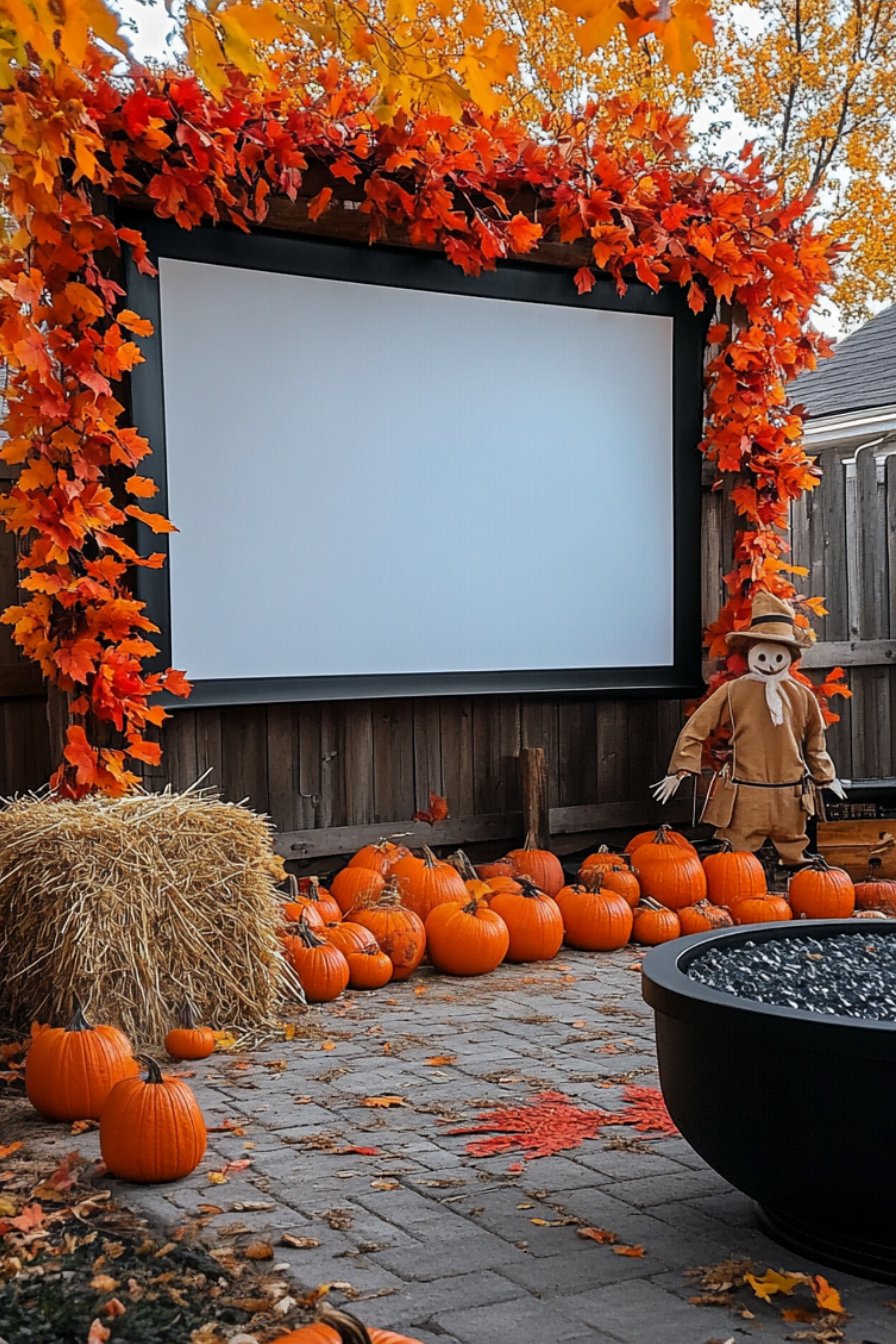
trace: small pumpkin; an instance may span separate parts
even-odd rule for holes
[[[509,892],[514,893],[518,893],[522,891],[522,886],[521,881],[509,876],[500,875],[486,880],[486,884],[489,892],[487,899],[491,900],[495,894]]]
[[[656,835],[656,829],[639,833],[631,839],[625,847],[624,853],[633,857],[639,848],[645,844],[653,842]],[[667,840],[678,847],[696,856],[697,851],[694,845],[681,833],[673,830],[667,826],[665,828]]]
[[[387,1330],[365,1326],[355,1317],[344,1311],[335,1309],[326,1304],[318,1306],[316,1321],[276,1338],[271,1344],[421,1344],[421,1341]]]
[[[386,881],[383,875],[370,867],[360,866],[343,868],[331,881],[330,890],[343,916],[354,907],[376,899],[385,887]]]
[[[393,978],[393,968],[391,960],[375,943],[361,950],[347,953],[346,958],[349,970],[349,986],[354,989],[379,989],[386,985]]]
[[[205,1152],[207,1136],[203,1115],[192,1091],[182,1079],[163,1075],[155,1059],[142,1055],[137,1057],[146,1069],[146,1078],[131,1077],[117,1083],[104,1103],[100,1119],[99,1141],[102,1158],[109,1172],[120,1179],[136,1182],[164,1182],[184,1178],[197,1167]]]
[[[523,962],[549,960],[556,956],[563,942],[564,930],[562,914],[557,902],[524,878],[519,892],[491,892],[490,908],[505,921],[510,939],[506,959],[511,962]]]
[[[138,1074],[140,1070],[128,1038],[117,1028],[108,1025],[90,1026],[79,1005],[76,1006],[72,1020],[66,1028],[39,1026],[33,1028],[25,1066],[25,1085],[27,1097],[35,1109],[48,1119],[71,1121],[86,1119],[99,1119],[102,1107],[112,1088],[120,1081]]]
[[[197,1010],[188,996],[184,1001],[177,1026],[168,1031],[165,1037],[165,1047],[171,1057],[176,1060],[202,1059],[208,1056],[215,1050],[216,1042],[214,1034],[209,1027],[199,1024]]]
[[[589,855],[583,860],[577,876],[579,881],[587,885],[586,879],[588,874],[596,870],[602,872],[614,870],[630,870],[630,861],[628,855],[624,855],[611,851],[607,845],[601,845],[598,850]]]
[[[483,901],[466,900],[454,902],[443,902],[430,911],[425,924],[428,955],[433,966],[440,972],[460,976],[472,976],[486,974],[494,970],[505,958],[511,937],[504,920]]]
[[[681,926],[679,914],[650,897],[644,897],[633,912],[633,923],[632,940],[639,944],[650,946],[659,945],[681,936]]]
[[[753,853],[735,851],[729,841],[723,841],[720,850],[704,857],[703,866],[707,884],[707,900],[719,906],[733,907],[740,899],[764,894],[766,890],[766,878],[762,865]]]
[[[368,948],[380,949],[374,934],[368,929],[362,925],[346,919],[338,922],[328,923],[324,931],[329,942],[347,956],[351,953],[364,951]]]
[[[639,880],[635,873],[627,867],[613,868],[592,868],[580,870],[578,880],[580,884],[595,890],[603,889],[614,891],[623,896],[632,908],[636,906],[640,898],[641,889]]]
[[[734,924],[734,920],[728,909],[712,903],[706,898],[690,906],[683,907],[677,911],[683,935],[705,932],[718,928],[729,927]]]
[[[398,885],[393,878],[377,900],[350,912],[350,921],[361,925],[373,934],[382,951],[388,956],[393,965],[393,980],[402,981],[410,976],[422,960],[426,946],[426,936],[423,922],[417,914],[402,903]]]
[[[408,855],[393,866],[392,878],[397,882],[404,904],[411,909],[425,922],[430,912],[441,903],[464,901],[467,895],[463,879],[452,865],[438,859],[430,848],[424,847],[421,856]]]
[[[513,865],[513,877],[526,877],[549,896],[554,898],[564,885],[566,881],[561,862],[552,851],[538,847],[534,834],[530,832],[521,848],[510,851],[507,857]]]
[[[396,844],[387,840],[382,840],[374,844],[365,845],[350,858],[346,866],[350,868],[359,867],[371,869],[386,878],[397,861],[406,856],[410,852],[405,846]]]
[[[855,906],[855,889],[851,879],[844,869],[830,866],[823,857],[817,856],[807,866],[802,868],[791,877],[788,892],[794,918],[827,919],[843,919],[852,916]]]
[[[322,928],[326,922],[340,919],[342,914],[339,906],[327,889],[321,887],[317,877],[298,879],[289,874],[290,892],[289,897],[283,906],[283,915],[287,922],[296,922],[301,916],[303,911],[310,911],[308,922],[314,927]]]
[[[345,955],[319,932],[311,928],[304,916],[292,927],[283,938],[285,956],[297,974],[308,1003],[328,1002],[337,998],[347,987],[349,979],[349,968]]]
[[[783,922],[793,919],[793,914],[789,902],[783,897],[770,894],[766,894],[747,898],[738,902],[731,912],[737,925],[767,922]]]
[[[671,840],[669,827],[664,825],[657,830],[653,839],[639,846],[635,853],[634,862],[642,894],[649,897],[674,910],[693,904],[706,896],[707,884],[705,873],[696,853],[687,851]]]
[[[505,877],[511,878],[515,869],[512,862],[509,858],[505,857],[483,864],[475,865],[477,875],[482,879],[488,881],[494,878]]]
[[[604,889],[594,889],[578,883],[566,886],[558,892],[556,900],[561,912],[565,933],[565,942],[572,947],[592,951],[612,951],[623,947],[629,940],[632,930],[632,909],[621,894]]]
[[[867,876],[861,881],[855,884],[855,897],[856,905],[859,909],[880,910],[892,915],[896,915],[896,880],[886,878],[879,875],[880,861],[872,859],[869,863]]]

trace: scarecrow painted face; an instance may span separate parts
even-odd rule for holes
[[[793,656],[787,645],[770,641],[758,641],[750,645],[747,655],[749,668],[752,673],[768,677],[774,677],[788,670]]]

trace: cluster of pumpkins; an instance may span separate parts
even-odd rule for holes
[[[442,861],[425,847],[419,857],[389,841],[363,846],[325,889],[316,878],[292,879],[291,897],[283,905],[283,947],[310,1003],[328,1002],[348,988],[375,989],[410,976],[426,955],[437,972],[460,976],[485,975],[503,962],[532,962],[553,959],[563,945],[588,951],[613,951],[631,942],[648,946],[713,928],[794,918],[845,918],[863,905],[863,913],[896,913],[896,882],[870,881],[855,887],[847,873],[818,859],[792,877],[787,897],[768,892],[763,866],[753,854],[733,851],[728,844],[701,860],[692,843],[667,826],[635,836],[620,854],[603,847],[583,861],[575,882],[568,882],[558,857],[531,840],[499,860],[474,867],[461,850]]]
[[[183,1080],[163,1074],[157,1062],[148,1055],[136,1054],[126,1034],[112,1025],[91,1025],[78,1005],[70,1023],[64,1029],[34,1024],[25,1065],[25,1093],[36,1110],[47,1119],[62,1121],[98,1120],[101,1156],[109,1172],[120,1179],[137,1182],[159,1182],[180,1179],[195,1169],[205,1152],[207,1133],[201,1109],[191,1089]],[[166,1050],[176,1059],[199,1059],[211,1054],[217,1042],[210,1028],[198,1024],[192,1004],[185,1003],[180,1023],[165,1036]]]

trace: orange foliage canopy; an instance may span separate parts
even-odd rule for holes
[[[414,244],[434,246],[473,276],[548,240],[584,246],[587,260],[569,279],[585,293],[603,273],[623,291],[629,283],[683,285],[693,310],[714,310],[703,453],[722,476],[736,480],[733,498],[741,519],[725,607],[709,632],[710,653],[722,653],[724,632],[748,621],[751,593],[759,586],[794,597],[785,534],[789,502],[816,484],[817,472],[801,447],[801,418],[788,407],[785,383],[814,362],[823,344],[808,317],[837,250],[806,218],[804,203],[785,205],[749,150],[729,172],[695,167],[684,158],[684,119],[629,99],[586,108],[551,142],[535,139],[520,126],[469,108],[459,121],[436,111],[378,119],[372,89],[361,87],[331,60],[304,89],[259,87],[235,75],[218,100],[206,94],[192,75],[135,71],[127,83],[111,78],[111,60],[93,50],[78,76],[65,69],[21,75],[0,97],[0,151],[7,162],[1,200],[13,230],[0,265],[0,356],[9,366],[7,440],[0,455],[22,471],[0,506],[6,527],[23,538],[22,581],[28,600],[3,614],[20,646],[70,699],[71,727],[53,785],[62,796],[123,792],[136,780],[127,759],[157,763],[160,749],[145,733],[165,719],[158,692],[189,693],[181,672],[147,670],[156,630],[126,585],[130,567],[161,565],[160,554],[141,555],[135,533],[169,531],[172,524],[143,506],[156,489],[137,469],[150,447],[126,420],[118,385],[141,358],[139,341],[150,325],[123,307],[114,261],[128,247],[141,270],[153,270],[140,234],[115,224],[113,202],[138,196],[185,228],[218,221],[245,229],[264,222],[272,195],[298,200],[309,168],[322,183],[306,210],[315,219],[351,195],[365,216],[371,243],[395,226]],[[632,125],[628,148],[611,148],[603,128],[623,117]],[[122,745],[105,746],[113,729]]]

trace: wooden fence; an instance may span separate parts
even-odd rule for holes
[[[681,720],[681,705],[674,701],[499,696],[425,698],[176,710],[164,733],[164,768],[146,771],[148,785],[186,787],[206,772],[225,795],[273,816],[284,856],[311,866],[385,833],[494,850],[520,834],[522,823],[518,754],[526,746],[545,748],[550,826],[556,848],[569,851],[618,828],[630,831],[659,818],[647,786],[662,775]],[[830,731],[830,748],[844,779],[891,779],[896,772],[893,717],[896,683],[896,453],[882,462],[866,451],[850,466],[841,451],[825,450],[823,485],[793,510],[794,560],[810,568],[805,590],[826,595],[831,614],[819,624],[820,643],[804,661],[819,669],[845,665],[856,699],[836,702],[844,720]],[[41,786],[50,770],[45,704],[38,673],[18,657],[5,630],[0,635],[0,793]],[[720,495],[705,492],[703,523],[703,607],[707,617],[715,616],[720,598],[720,576],[730,565],[733,520]],[[10,536],[0,533],[0,604],[15,601],[14,545]],[[452,817],[435,829],[409,819],[427,805],[430,790],[447,796]],[[690,819],[690,799],[678,798],[661,814],[671,820]]]

